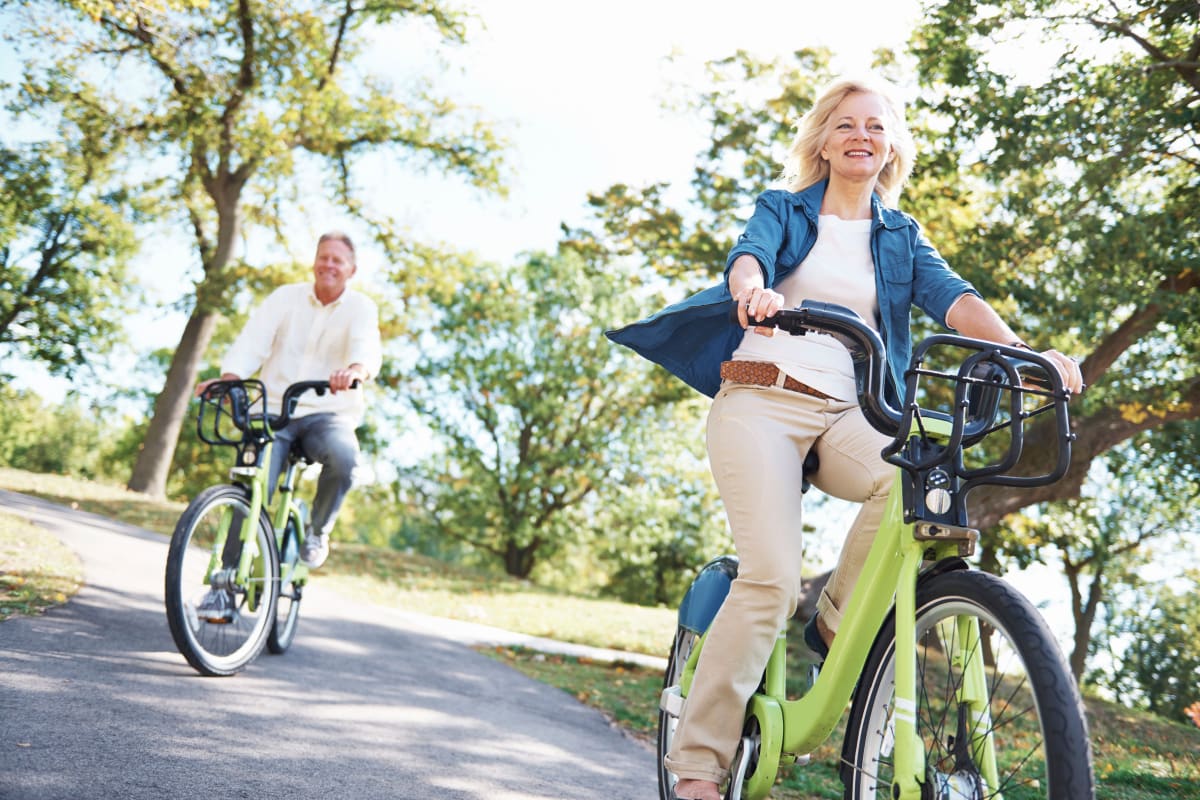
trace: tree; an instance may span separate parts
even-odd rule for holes
[[[1053,549],[1068,584],[1074,631],[1069,663],[1077,681],[1083,679],[1089,658],[1095,654],[1094,632],[1105,606],[1126,590],[1138,591],[1139,576],[1153,560],[1153,548],[1162,541],[1177,538],[1181,544],[1197,534],[1192,500],[1200,490],[1199,475],[1165,461],[1155,452],[1152,434],[1145,434],[1107,454],[1105,470],[1094,470],[1080,499],[1051,504],[1035,516],[1013,515],[1005,520],[1005,552],[1022,566],[1043,559],[1047,544]]]
[[[932,160],[940,184],[977,193],[985,213],[978,231],[953,243],[953,262],[991,297],[1012,298],[1016,326],[1033,344],[1079,354],[1088,391],[1072,405],[1075,439],[1071,471],[1061,483],[1019,493],[982,488],[975,496],[975,521],[986,527],[1026,504],[1076,496],[1094,462],[1116,446],[1144,433],[1159,433],[1175,422],[1193,426],[1200,417],[1200,216],[1200,5],[1174,1],[1030,0],[1000,6],[964,0],[937,3],[912,40],[922,79],[925,112],[942,125],[941,152]],[[1017,74],[1027,58],[1014,55],[1030,39],[1063,53],[1053,66]],[[1045,426],[1031,436],[1029,466],[1045,464]],[[936,236],[941,219],[927,219]]]
[[[1180,588],[1164,583],[1149,587],[1148,591],[1121,604],[1114,616],[1115,633],[1125,644],[1119,666],[1111,675],[1111,688],[1154,713],[1182,722],[1186,719],[1186,710],[1200,701],[1200,687],[1195,678],[1200,672],[1200,577],[1194,571],[1184,577]]]
[[[59,127],[64,140],[0,149],[0,181],[5,188],[0,200],[0,348],[41,363],[53,374],[73,375],[79,367],[92,363],[95,355],[108,349],[121,333],[122,312],[137,300],[126,279],[126,264],[137,249],[132,222],[138,208],[129,193],[113,186],[112,167],[102,140],[84,134],[68,119]]]
[[[436,165],[488,189],[499,186],[498,142],[490,128],[417,81],[405,102],[398,99],[389,82],[361,71],[357,61],[369,33],[407,22],[433,25],[444,43],[461,43],[465,38],[464,16],[437,2],[283,2],[279,0],[181,0],[173,6],[62,1],[23,4],[29,21],[15,38],[29,56],[22,84],[27,114],[46,109],[86,110],[123,134],[129,148],[120,155],[131,181],[160,199],[173,221],[190,232],[199,269],[189,318],[170,365],[130,482],[130,489],[161,495],[193,384],[219,315],[233,293],[234,244],[252,229],[262,228],[281,237],[287,209],[305,205],[302,174],[312,166],[324,172],[328,196],[365,221],[384,245],[395,247],[400,237],[389,220],[368,210],[361,199],[360,169],[366,155],[387,151],[420,166]]]
[[[622,448],[634,461],[621,480],[601,487],[598,500],[587,511],[587,522],[594,533],[590,548],[604,567],[605,581],[599,592],[634,604],[677,606],[700,566],[716,555],[733,551],[726,523],[706,459],[701,415],[695,407],[702,399],[694,395],[663,412],[659,426],[640,426]]]
[[[596,270],[575,256],[534,254],[512,270],[485,264],[470,265],[457,275],[457,287],[429,295],[434,317],[416,341],[421,352],[406,381],[408,400],[434,436],[439,450],[402,475],[398,486],[428,513],[436,535],[459,540],[498,560],[509,575],[525,578],[564,546],[589,534],[617,489],[629,483],[639,459],[629,451],[631,440],[655,429],[687,389],[681,384],[652,376],[603,338],[602,329],[632,317],[638,307],[627,291],[627,274],[617,269]]]

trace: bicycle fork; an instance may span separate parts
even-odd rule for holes
[[[936,783],[931,788],[937,797],[977,796],[983,787],[961,787],[955,781],[971,780],[968,776],[978,774],[986,786],[995,787],[999,784],[990,709],[990,698],[979,620],[973,614],[960,615],[944,622],[936,633],[939,637],[951,670],[958,670],[961,678],[955,691],[958,724],[953,733],[955,742],[942,742],[953,763],[927,765],[917,717],[918,702],[916,608],[916,581],[923,553],[920,548],[906,549],[895,605],[895,678],[892,729],[895,750],[893,797],[903,800],[918,800],[922,795],[921,785],[932,780]]]
[[[233,590],[240,585],[246,587],[246,601],[250,610],[257,609],[260,587],[249,580],[255,560],[262,556],[256,532],[263,501],[261,481],[254,480],[249,483],[251,497],[248,510],[236,533],[241,546],[236,567],[227,567],[224,562],[229,536],[235,526],[236,518],[235,507],[227,506],[222,510],[213,544],[208,567],[206,571],[205,582],[214,588]]]

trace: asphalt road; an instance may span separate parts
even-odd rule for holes
[[[193,671],[174,648],[163,611],[162,586],[167,543],[164,537],[35,499],[0,491],[0,507],[45,525],[82,557],[87,585],[67,604],[34,618],[16,618],[0,623],[0,800],[183,798],[428,798],[510,800],[593,798],[640,800],[656,797],[654,754],[565,693],[542,684],[471,650],[449,625],[431,624],[429,618],[351,603],[320,586],[319,573],[305,598],[297,639],[286,656],[263,655],[244,672],[232,678],[203,678]]]

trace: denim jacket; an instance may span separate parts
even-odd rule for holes
[[[728,287],[729,270],[737,256],[754,255],[762,269],[766,285],[773,288],[802,262],[816,242],[819,211],[828,182],[823,181],[799,192],[768,190],[760,195],[753,214],[727,259],[724,281],[638,322],[607,333],[608,338],[661,365],[694,388],[711,397],[718,391],[720,362],[728,359],[743,337],[743,329],[730,319],[732,296]],[[871,249],[880,312],[876,320],[885,346],[892,402],[902,395],[903,377],[911,357],[911,307],[915,304],[945,327],[947,310],[964,293],[979,295],[972,285],[954,272],[923,235],[917,222],[902,212],[884,207],[877,196],[872,197]]]

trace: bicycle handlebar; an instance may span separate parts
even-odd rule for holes
[[[774,315],[761,321],[750,320],[751,325],[777,328],[793,335],[804,335],[810,331],[830,335],[845,345],[850,354],[854,366],[859,404],[872,427],[889,436],[895,436],[901,428],[903,414],[892,407],[885,397],[885,378],[887,374],[882,340],[877,332],[866,324],[856,312],[841,305],[810,300],[793,309],[782,309]],[[738,322],[738,310],[735,304],[730,316]]]
[[[267,391],[261,381],[249,379],[215,381],[208,385],[201,396],[202,405],[197,421],[198,435],[208,444],[240,444],[254,428],[253,422],[260,419],[263,424],[259,431],[269,439],[271,432],[285,428],[289,423],[301,396],[309,390],[321,397],[331,388],[328,380],[313,380],[296,382],[287,387],[281,401],[281,415],[267,414]],[[235,428],[244,436],[238,440],[232,439],[222,433],[222,415],[227,415]],[[208,418],[207,430],[205,408],[211,404],[215,409]],[[358,389],[362,383],[354,379],[349,389]],[[228,400],[228,410],[224,407]]]
[[[888,371],[882,339],[854,310],[836,304],[807,300],[795,309],[783,309],[762,321],[750,320],[751,325],[773,327],[796,336],[812,332],[830,335],[847,346],[854,367],[858,403],[870,425],[893,440],[881,455],[914,476],[947,465],[965,481],[964,490],[985,483],[1016,486],[1033,486],[1051,483],[1063,477],[1069,464],[1071,439],[1067,407],[1070,396],[1054,363],[1039,353],[961,336],[940,334],[929,337],[915,346],[911,363],[905,375],[902,409],[896,410],[886,397]],[[1003,475],[1019,461],[1023,444],[1023,421],[1048,409],[1055,413],[1056,458],[1050,471],[1036,476]],[[994,463],[979,469],[969,469],[962,464],[961,451],[1000,429],[1011,427],[1011,441],[1007,454]],[[955,382],[953,410],[948,414],[921,408],[917,403],[918,383],[923,376],[947,378]],[[963,360],[956,373],[940,373],[921,368],[929,352],[940,345],[975,351]],[[931,419],[948,424],[945,443],[936,447],[906,448],[907,441]],[[1027,412],[1023,405],[1025,394],[1048,399],[1048,404]],[[997,425],[1001,396],[1008,391],[1008,421]],[[735,305],[730,316],[737,322],[738,310]]]

